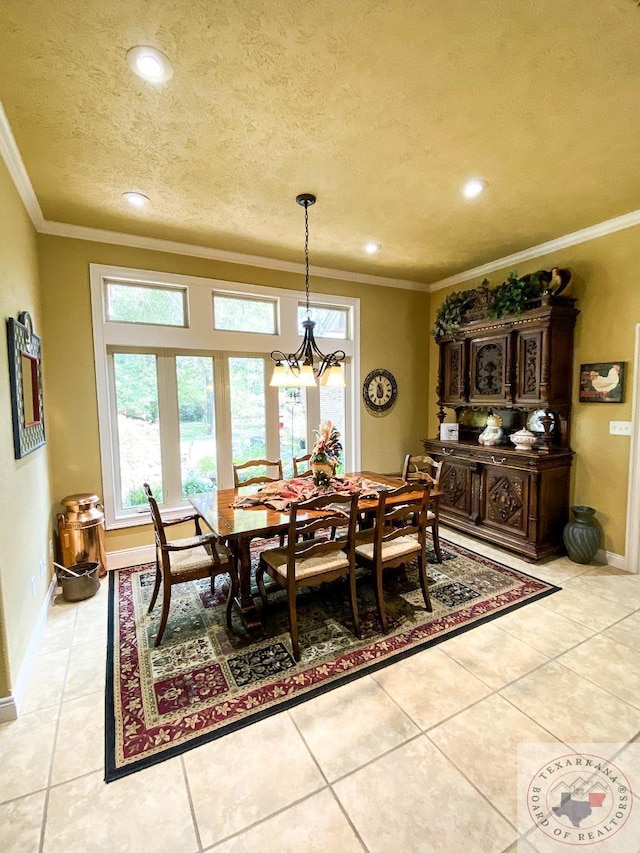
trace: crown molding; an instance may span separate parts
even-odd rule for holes
[[[130,247],[200,258],[299,274],[305,274],[305,264],[233,252],[173,241],[46,220],[43,215],[1,102],[0,103],[0,155],[4,161],[15,186],[37,232],[50,235],[82,240]],[[310,266],[310,273],[315,276],[352,282],[428,292],[430,287],[427,283],[314,266]]]
[[[554,239],[527,249],[501,258],[432,283],[429,287],[430,293],[447,287],[465,282],[483,275],[491,273],[510,265],[526,261],[575,245],[585,242],[640,224],[640,209],[622,215]]]
[[[39,231],[44,222],[44,218],[12,132],[5,111],[0,101],[0,155],[4,161],[11,178],[36,230]]]
[[[168,240],[45,220],[22,159],[3,107],[0,101],[0,154],[37,232],[50,235],[201,258],[246,266],[303,274],[305,270],[304,264],[216,249]],[[640,209],[631,212],[504,257],[429,284],[421,282],[353,272],[310,265],[310,273],[315,276],[358,283],[427,292],[434,292],[500,270],[506,266],[522,262],[640,224]]]
[[[150,237],[44,220],[39,229],[40,233],[74,239],[145,249],[152,251],[184,255],[246,266],[251,266],[299,274],[305,274],[305,264],[217,249],[209,247]],[[347,271],[310,265],[310,274],[314,276],[367,284],[428,292],[430,286],[426,283]]]

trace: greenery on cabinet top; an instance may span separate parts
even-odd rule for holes
[[[568,292],[572,277],[572,271],[568,269],[553,268],[552,270],[541,270],[519,277],[516,271],[509,272],[506,280],[493,289],[489,287],[489,283],[486,278],[479,287],[459,292],[453,292],[444,299],[437,312],[434,327],[430,333],[437,340],[444,337],[454,336],[457,329],[468,323],[486,318],[498,319],[511,315],[516,315],[531,307],[545,295],[559,296]]]

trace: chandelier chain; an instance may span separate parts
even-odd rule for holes
[[[306,311],[307,319],[310,318],[309,293],[309,252],[308,248],[309,238],[308,213],[308,202],[304,204],[305,212],[305,283],[306,305]]]

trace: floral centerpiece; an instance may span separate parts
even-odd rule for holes
[[[334,473],[336,468],[340,462],[340,457],[342,450],[342,446],[340,440],[340,434],[332,421],[328,420],[320,424],[318,430],[314,431],[317,438],[312,448],[310,458],[311,467],[315,471],[322,471],[331,477]]]

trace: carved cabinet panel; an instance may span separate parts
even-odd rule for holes
[[[454,462],[449,459],[445,459],[441,474],[439,488],[442,493],[441,502],[441,507],[445,507],[452,512],[468,516],[471,512],[471,470],[468,464]]]
[[[441,355],[442,363],[440,395],[443,401],[454,405],[467,400],[467,349],[464,341],[459,342],[451,341],[443,345]]]
[[[470,382],[469,399],[470,403],[497,403],[509,401],[511,397],[511,372],[510,361],[511,357],[510,338],[509,334],[503,334],[484,337],[471,340],[470,347],[469,384]]]
[[[543,369],[547,364],[545,348],[546,336],[542,329],[519,332],[516,338],[516,391],[515,402],[525,404],[543,404],[547,399],[547,392],[548,376],[543,375]],[[548,373],[547,369],[544,373]]]
[[[482,492],[485,502],[483,515],[485,524],[489,527],[507,528],[512,533],[525,536],[527,532],[527,527],[529,503],[529,474],[493,466],[487,466],[484,472],[485,482]]]

